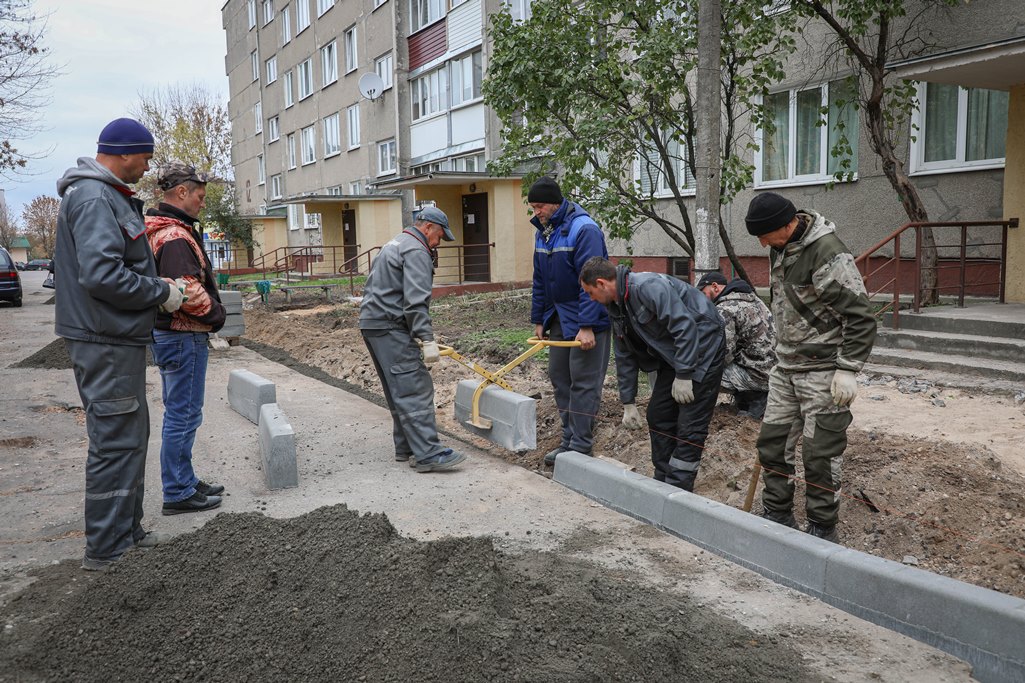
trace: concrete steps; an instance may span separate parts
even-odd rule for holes
[[[869,359],[869,363],[874,365],[910,368],[956,374],[965,374],[980,378],[989,378],[1018,384],[1025,389],[1025,363],[1012,361],[953,354],[944,352],[936,352],[879,347],[878,343]]]
[[[968,357],[974,359],[986,359],[1012,361],[1025,365],[1025,340],[1005,337],[909,329],[895,330],[880,327],[874,348],[880,349],[929,352]]]

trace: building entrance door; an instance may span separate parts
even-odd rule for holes
[[[343,261],[347,263],[346,270],[356,270],[357,264],[355,260],[358,255],[359,246],[356,241],[356,227],[355,210],[342,210]]]
[[[464,259],[462,280],[476,282],[490,282],[490,241],[488,221],[488,196],[485,192],[462,196]]]

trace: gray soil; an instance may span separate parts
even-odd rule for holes
[[[9,366],[13,368],[60,369],[72,369],[72,363],[63,338],[57,338],[52,342],[26,358]],[[155,365],[151,355],[147,350],[147,361],[149,365]]]
[[[383,681],[793,681],[814,679],[795,651],[702,609],[684,597],[635,583],[626,575],[551,554],[505,555],[487,538],[450,538],[425,543],[399,536],[384,515],[360,515],[339,504],[292,519],[276,520],[257,513],[221,514],[201,529],[155,549],[128,553],[107,575],[86,574],[70,561],[37,570],[38,581],[3,606],[4,633],[0,638],[0,681],[232,680]]]

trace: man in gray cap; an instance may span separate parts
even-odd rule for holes
[[[796,528],[793,512],[795,466],[788,438],[792,430],[802,429],[806,492],[807,533],[836,543],[842,458],[847,442],[846,431],[852,420],[849,407],[857,392],[856,375],[872,351],[877,327],[862,278],[850,252],[836,234],[836,226],[812,210],[798,211],[790,201],[770,191],[757,195],[751,202],[746,218],[747,231],[770,249],[770,274],[778,363],[770,372],[768,403],[756,447],[763,470],[763,516],[773,521]]]
[[[117,119],[106,126],[100,134],[95,159],[84,157],[58,181],[57,192],[62,198],[57,224],[56,257],[61,266],[55,271],[56,287],[55,332],[65,339],[85,413],[89,441],[86,467],[85,520],[86,549],[82,569],[103,571],[134,546],[152,545],[162,539],[142,528],[145,465],[150,427],[145,385],[146,348],[151,342],[157,309],[170,313],[180,308],[184,296],[173,279],[159,277],[145,231],[141,202],[130,187],[144,176],[153,152],[154,138],[143,125],[131,119]]]
[[[446,214],[436,207],[428,206],[417,214],[413,225],[385,244],[373,262],[365,287],[359,318],[359,327],[381,382],[393,419],[393,438],[396,461],[409,463],[422,473],[449,469],[464,461],[466,456],[441,445],[437,434],[433,382],[427,367],[440,359],[439,348],[434,338],[429,310],[433,283],[433,251],[443,241],[454,241]]]

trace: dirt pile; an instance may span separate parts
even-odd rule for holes
[[[686,599],[553,554],[503,555],[486,539],[446,539],[424,543],[399,536],[384,515],[359,515],[341,505],[319,509],[295,519],[275,520],[256,513],[220,515],[201,530],[149,551],[132,551],[106,575],[84,575],[69,562],[39,571],[50,588],[29,588],[4,608],[6,628],[0,640],[0,681],[51,680],[102,681],[118,680],[503,681],[788,681],[812,679],[794,651],[700,609]],[[67,592],[51,590],[57,579],[67,583]]]
[[[64,369],[72,369],[73,367],[64,338],[58,338],[38,351],[16,363],[12,364],[10,368]],[[147,350],[147,364],[155,365],[151,353]]]

